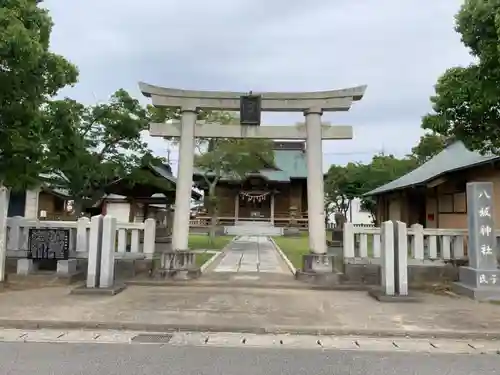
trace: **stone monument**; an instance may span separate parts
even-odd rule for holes
[[[492,182],[473,182],[467,184],[468,238],[468,250],[469,266],[459,268],[459,282],[454,283],[453,289],[458,293],[466,295],[474,299],[481,300],[496,300],[500,301],[500,271],[498,268],[497,240],[496,242],[494,215],[494,186]]]

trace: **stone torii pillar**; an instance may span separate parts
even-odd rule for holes
[[[306,127],[307,136],[306,140],[307,174],[308,219],[309,241],[310,251],[314,254],[327,254],[324,203],[324,189],[322,139],[321,124],[321,120],[322,112],[321,108],[311,108],[305,111]]]
[[[326,234],[324,216],[324,191],[322,161],[322,139],[352,139],[352,126],[330,126],[321,123],[321,116],[324,111],[348,111],[353,101],[361,100],[367,87],[361,86],[346,89],[317,92],[307,92],[281,93],[271,92],[261,93],[261,111],[280,112],[299,112],[305,115],[305,126],[259,126],[208,124],[204,122],[196,122],[196,111],[202,109],[228,111],[240,111],[240,98],[248,94],[241,92],[196,91],[166,88],[140,83],[140,89],[145,96],[152,98],[152,104],[157,107],[180,108],[182,114],[180,122],[150,124],[150,135],[162,137],[181,137],[180,143],[173,238],[173,249],[178,250],[188,250],[189,216],[191,196],[195,137],[206,138],[250,138],[273,139],[307,139],[308,187],[309,246],[312,254],[319,255],[326,255]]]
[[[189,229],[190,211],[193,177],[194,150],[195,140],[195,127],[197,116],[197,107],[183,106],[181,109],[181,132],[179,146],[179,155],[174,215],[172,244],[174,250],[188,250],[188,245]]]

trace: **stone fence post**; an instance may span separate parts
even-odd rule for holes
[[[14,251],[22,250],[23,246],[23,242],[22,233],[21,229],[24,218],[20,216],[14,216],[16,217],[8,218],[7,221],[8,232],[7,250]]]
[[[355,241],[354,226],[351,222],[346,222],[345,224],[344,222],[343,235],[343,257],[346,258],[355,258]]]
[[[417,299],[409,297],[408,284],[408,231],[405,223],[398,221],[387,221],[382,223],[381,228],[381,288],[370,290],[369,294],[373,297],[382,302],[413,301]]]
[[[423,225],[419,224],[413,224],[411,227],[413,231],[413,239],[411,243],[411,254],[413,258],[419,260],[424,261],[424,229]]]
[[[85,252],[89,251],[89,239],[87,236],[87,229],[89,226],[90,222],[89,218],[85,217],[82,217],[78,219],[77,224],[77,231],[76,238],[77,236],[76,245],[76,251],[79,252]]]
[[[156,228],[156,221],[150,217],[149,219],[145,220],[144,227],[143,252],[147,259],[152,259],[155,251]]]
[[[85,286],[76,288],[71,292],[74,294],[95,294],[114,295],[125,289],[124,283],[115,283],[115,260],[117,225],[117,219],[109,215],[104,216],[99,215],[91,218],[90,223],[90,235],[88,259],[87,281]],[[83,221],[82,223],[80,232],[83,232]]]
[[[394,239],[394,224],[390,221],[386,221],[381,224],[381,245],[382,249],[381,256],[381,282],[382,292],[389,297],[395,294],[395,273],[394,250],[395,246]]]
[[[114,283],[115,255],[116,237],[116,229],[117,219],[107,214],[103,219],[102,228],[102,236],[101,259],[100,265],[101,265],[99,284],[99,288],[111,288]]]
[[[88,264],[87,277],[86,288],[95,288],[99,286],[101,259],[102,233],[102,229],[103,215],[98,215],[92,217],[90,221],[90,236],[88,258]]]

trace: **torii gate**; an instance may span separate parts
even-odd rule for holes
[[[307,179],[309,245],[312,255],[323,255],[327,253],[324,202],[324,190],[322,152],[322,139],[330,140],[337,139],[353,139],[352,126],[332,126],[320,123],[323,111],[349,111],[353,101],[361,101],[366,89],[367,85],[344,89],[318,92],[269,92],[259,93],[261,100],[261,110],[271,112],[304,112],[305,123],[297,126],[265,126],[209,124],[197,121],[197,111],[201,109],[227,111],[239,111],[241,98],[249,94],[240,92],[200,91],[158,87],[140,82],[139,86],[144,96],[152,98],[152,104],[157,107],[179,108],[181,112],[181,121],[174,123],[150,123],[150,135],[160,137],[180,137],[178,169],[172,245],[174,250],[188,250],[188,244],[191,192],[193,180],[194,145],[195,137],[224,138],[306,139],[306,148],[308,174]]]

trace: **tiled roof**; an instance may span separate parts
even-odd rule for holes
[[[299,150],[285,150],[274,150],[274,163],[277,169],[278,170],[268,169],[259,171],[259,174],[271,181],[280,182],[288,182],[293,178],[307,178],[307,170],[306,155],[305,151]],[[201,175],[202,171],[195,168],[194,173],[196,175]],[[230,176],[222,179],[225,180],[231,180]]]
[[[405,175],[389,183],[379,187],[365,194],[366,196],[375,195],[422,184],[434,179],[447,173],[473,167],[499,158],[499,156],[484,156],[476,152],[469,151],[462,142],[456,141],[425,163],[419,167]]]

